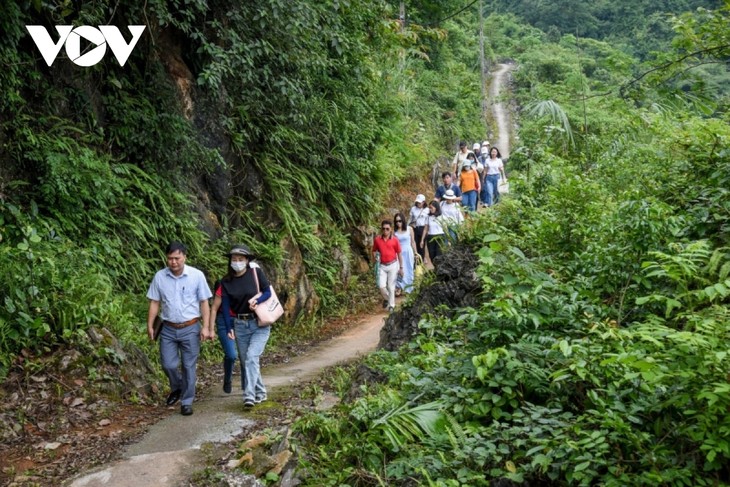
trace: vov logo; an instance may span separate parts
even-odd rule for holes
[[[109,25],[102,25],[97,28],[90,26],[83,26],[75,27],[71,25],[54,26],[59,36],[58,42],[54,43],[45,27],[40,25],[26,25],[27,29],[48,66],[52,65],[64,45],[69,59],[76,65],[84,67],[94,66],[103,59],[108,45],[120,65],[124,65],[145,29],[146,25],[129,25],[128,28],[132,36],[131,42],[127,43],[117,27]],[[81,55],[81,41],[82,37],[97,46]]]

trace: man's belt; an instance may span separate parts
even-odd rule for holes
[[[190,320],[186,321],[182,323],[175,323],[167,321],[162,322],[164,325],[169,326],[176,329],[181,329],[195,324],[200,321],[200,317],[197,317]]]
[[[388,262],[381,262],[381,266],[387,266],[392,264],[398,261],[396,260],[398,259],[394,259]]]

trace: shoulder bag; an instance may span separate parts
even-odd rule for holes
[[[258,304],[254,310],[257,317],[258,326],[263,327],[269,326],[276,322],[283,314],[283,308],[272,286],[270,286],[270,290],[271,296],[265,301]],[[256,269],[252,269],[258,292],[257,297],[261,294],[259,282]]]

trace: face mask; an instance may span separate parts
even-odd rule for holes
[[[247,262],[243,261],[245,262],[231,262],[231,267],[234,271],[239,272],[243,271],[246,267],[247,266]]]

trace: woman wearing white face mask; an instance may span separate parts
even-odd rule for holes
[[[267,300],[271,295],[269,282],[261,268],[250,260],[255,257],[246,245],[235,245],[229,253],[229,271],[220,281],[220,286],[216,288],[211,313],[211,322],[215,322],[216,316],[220,309],[226,326],[228,338],[236,341],[241,369],[241,385],[243,393],[244,407],[251,407],[267,399],[267,392],[261,377],[259,360],[270,335],[270,326],[259,327],[254,310],[258,304]]]

